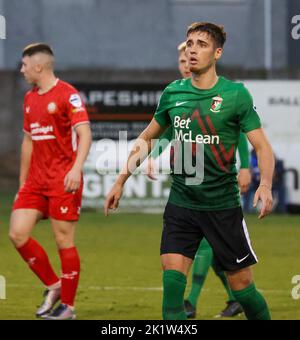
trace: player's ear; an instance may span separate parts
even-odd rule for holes
[[[215,59],[216,61],[220,59],[222,55],[223,49],[221,47],[217,47],[219,48],[216,48],[215,53]]]
[[[37,73],[41,73],[43,69],[43,65],[39,63],[38,62],[35,66],[35,70]]]

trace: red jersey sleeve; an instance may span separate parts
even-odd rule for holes
[[[27,93],[24,99],[23,110],[23,131],[26,133],[31,134],[30,123],[29,118],[30,108],[27,103],[28,93]]]
[[[67,92],[66,95],[66,99],[67,113],[71,121],[72,126],[74,127],[81,124],[85,123],[89,123],[89,119],[87,111],[83,102],[77,90],[73,89],[72,90]]]

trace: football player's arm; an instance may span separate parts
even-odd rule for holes
[[[240,135],[238,147],[238,150],[240,158],[241,165],[240,166],[241,169],[249,169],[249,152],[247,138],[245,134],[241,132]]]
[[[147,175],[150,179],[154,180],[158,179],[155,176],[155,159],[161,155],[161,154],[166,148],[170,142],[172,138],[172,135],[173,131],[171,127],[167,128],[163,134],[162,134],[152,150],[149,156],[148,162],[146,170]]]
[[[109,194],[107,196],[104,207],[104,212],[107,217],[109,209],[116,209],[122,194],[123,187],[126,181],[145,159],[148,155],[151,149],[151,141],[158,138],[164,131],[166,127],[161,127],[155,119],[153,119],[148,126],[140,135],[134,145],[126,163],[122,170]]]
[[[251,173],[249,167],[249,155],[248,144],[247,139],[244,133],[241,132],[240,135],[238,147],[238,151],[240,158],[241,163],[239,172],[238,177],[238,183],[240,188],[241,194],[243,194],[247,192],[251,183]]]
[[[33,145],[32,147],[32,142],[31,135],[25,131],[21,148],[21,155],[20,170],[19,185],[20,189],[24,184],[28,176],[31,160]]]
[[[75,127],[75,130],[79,138],[77,153],[77,157],[73,166],[69,173],[66,175],[64,183],[66,192],[71,192],[75,191],[79,189],[81,183],[81,179],[84,163],[88,155],[90,148],[92,139],[91,134],[90,123],[84,123],[86,124],[81,124]]]
[[[254,148],[256,152],[260,172],[261,176],[260,185],[256,192],[253,204],[255,208],[259,200],[262,202],[262,207],[260,213],[259,218],[262,218],[269,214],[272,210],[273,201],[272,196],[272,184],[275,162],[273,153],[272,148],[266,137],[262,128],[258,128],[247,133],[247,137]]]

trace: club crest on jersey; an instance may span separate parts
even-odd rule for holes
[[[50,102],[47,107],[47,109],[49,113],[50,114],[54,114],[56,112],[57,108],[57,106],[55,102]]]
[[[211,111],[215,113],[216,113],[220,112],[222,104],[223,98],[219,97],[221,96],[217,96],[212,98],[212,104],[210,110]]]
[[[26,106],[26,109],[25,110],[28,115],[30,112],[30,106]]]

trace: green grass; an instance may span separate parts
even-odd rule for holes
[[[82,270],[76,305],[78,319],[161,319],[161,272],[159,250],[162,215],[124,214],[114,214],[105,219],[101,212],[83,212],[77,233],[77,243],[82,262]],[[258,221],[256,216],[248,216],[247,221],[253,244],[260,261],[254,268],[257,287],[262,290],[269,304],[274,319],[300,319],[300,300],[292,300],[291,295],[292,286],[291,281],[294,275],[300,275],[299,255],[300,229],[300,216],[279,216],[273,215],[262,221]],[[28,269],[8,240],[8,225],[12,195],[0,195],[0,275],[5,276],[7,284],[7,300],[0,300],[0,319],[33,319],[36,306],[41,302],[42,286],[36,278]],[[198,319],[211,319],[224,307],[226,296],[221,284],[211,270],[198,304]],[[59,260],[48,221],[38,224],[33,235],[46,249],[58,273],[59,269]]]

